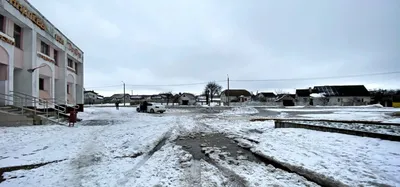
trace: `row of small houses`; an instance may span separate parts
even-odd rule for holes
[[[97,104],[114,103],[117,101],[124,102],[134,104],[138,104],[143,101],[146,101],[160,103],[166,103],[182,105],[193,105],[197,103],[198,101],[201,102],[201,97],[195,96],[194,94],[188,93],[181,93],[173,95],[174,94],[167,94],[145,95],[115,94],[109,97],[104,97],[92,90],[88,91],[85,91],[84,96],[85,94],[85,104]]]
[[[314,86],[313,88],[303,89],[297,89],[295,94],[284,93],[280,94],[276,94],[272,92],[264,92],[253,94],[247,90],[243,89],[232,89],[222,91],[220,95],[213,97],[213,102],[219,105],[225,105],[229,102],[233,105],[251,102],[264,105],[279,106],[293,106],[297,105],[302,106],[318,105],[323,106],[355,106],[371,104],[372,97],[369,91],[362,85],[347,85],[343,86]],[[162,103],[176,105],[202,105],[206,104],[206,97],[203,95],[195,95],[191,93],[180,93],[178,94],[134,95],[125,94],[125,102],[133,104],[137,104],[143,101]],[[85,91],[85,104],[113,103],[118,100],[123,102],[124,98],[124,94],[115,94],[110,97],[103,97],[92,91]],[[382,105],[387,106],[397,105],[400,104],[398,100],[400,96],[394,96],[392,100],[385,101]]]

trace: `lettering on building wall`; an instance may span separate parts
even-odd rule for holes
[[[55,37],[56,41],[63,45],[64,45],[65,41],[64,40],[60,35],[56,34],[55,33]]]
[[[13,41],[6,37],[2,35],[0,35],[0,40],[1,40],[5,42],[11,44],[9,45],[14,45],[14,41]]]
[[[80,59],[81,59],[82,56],[78,49],[73,47],[71,43],[69,41],[68,43],[68,50],[69,50]]]
[[[43,30],[46,30],[46,26],[43,20],[34,13],[30,11],[17,0],[8,0],[9,3],[18,10],[20,11],[20,13],[29,19],[36,25]]]
[[[49,62],[53,63],[56,62],[52,59],[42,54],[38,53],[37,55],[44,60]]]

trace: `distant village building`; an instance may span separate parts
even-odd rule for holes
[[[194,94],[188,93],[183,93],[181,94],[180,95],[178,101],[180,105],[194,105],[196,102],[196,98]]]
[[[364,85],[342,85],[338,86],[314,86],[313,93],[321,93],[326,97],[324,97],[320,99],[316,99],[315,98],[314,105],[318,105],[341,106],[353,106],[366,105],[370,103],[371,101],[371,97],[369,92],[365,87]]]
[[[227,103],[228,101],[231,102],[243,102],[250,101],[252,96],[250,92],[244,89],[231,89],[229,90],[225,90],[222,92],[220,97],[222,102]]]
[[[296,98],[295,94],[278,94],[277,99],[274,101],[280,104],[277,105],[286,106],[295,106],[295,96]]]
[[[258,101],[264,102],[268,102],[275,101],[276,97],[277,97],[275,93],[271,92],[261,92],[257,94],[256,97]]]
[[[90,91],[84,91],[84,103],[87,104],[98,104],[103,103],[103,96],[99,95],[99,94],[92,90],[88,90]]]
[[[312,100],[313,100],[310,96],[310,95],[312,91],[312,89],[296,89],[296,97],[295,95],[296,101],[296,105],[304,106],[308,105],[313,105],[313,101]],[[310,103],[311,100],[311,104]]]
[[[121,101],[122,103],[124,100],[124,94],[113,94],[111,97],[111,102]],[[129,94],[125,94],[125,102],[130,102],[130,96]]]
[[[400,108],[400,95],[396,95],[392,97],[394,98],[393,99],[392,106],[396,108]]]

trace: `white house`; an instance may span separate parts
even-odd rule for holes
[[[313,104],[316,105],[342,106],[351,106],[366,105],[371,102],[371,97],[369,92],[364,85],[336,85],[332,86],[315,86],[312,93],[322,93],[325,97],[313,98]]]
[[[250,101],[252,96],[250,92],[246,90],[242,89],[232,89],[228,90],[225,90],[222,92],[220,97],[222,102],[227,103],[228,101],[233,102],[243,102]]]
[[[194,105],[196,102],[196,98],[194,94],[188,93],[183,93],[181,94],[180,95],[178,101],[180,105]]]
[[[30,97],[50,101],[54,104],[65,105],[81,105],[78,110],[83,111],[84,97],[83,82],[84,76],[83,51],[79,49],[76,45],[63,34],[26,0],[1,0],[0,13],[0,93],[3,97],[0,98],[0,104],[12,105],[17,102],[17,98]],[[39,107],[36,102],[28,102],[23,104],[27,106]]]

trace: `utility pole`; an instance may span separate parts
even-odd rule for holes
[[[131,95],[133,95],[133,90],[131,90]]]
[[[227,89],[228,87],[227,91],[228,105],[229,106],[230,106],[230,102],[229,91],[230,93],[229,88],[229,76],[227,73]]]
[[[125,105],[125,101],[126,97],[125,92],[125,84],[122,80],[123,86],[123,93],[124,91],[123,95],[124,107]]]

